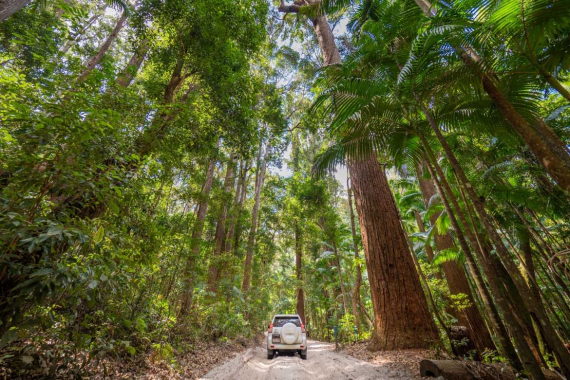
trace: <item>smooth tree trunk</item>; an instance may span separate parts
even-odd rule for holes
[[[4,21],[9,17],[27,5],[32,0],[0,0],[0,22]]]
[[[484,320],[477,308],[470,286],[463,267],[458,266],[456,262],[445,262],[442,266],[443,271],[449,287],[450,293],[454,295],[465,294],[470,305],[456,314],[459,324],[468,328],[472,339],[480,354],[487,349],[494,349],[495,346]],[[450,233],[440,234],[437,230],[434,235],[435,246],[438,252],[448,249],[456,248]],[[436,194],[436,190],[431,179],[425,179],[420,176],[419,183],[422,196],[427,207],[431,198]],[[430,220],[433,227],[439,215],[432,215]]]
[[[305,316],[305,306],[303,286],[302,269],[303,240],[301,229],[297,220],[295,223],[295,254],[296,270],[297,290],[297,294],[296,313],[300,316],[303,323],[306,323]]]
[[[243,205],[245,201],[247,192],[247,174],[250,167],[250,163],[246,163],[243,159],[240,166],[240,175],[236,189],[236,195],[234,201],[234,209],[231,218],[224,247],[224,255],[234,251],[235,255],[233,256],[237,256],[238,244],[240,232],[237,224],[241,216],[243,209]]]
[[[260,204],[260,198],[261,190],[263,186],[266,169],[267,153],[266,153],[261,162],[259,162],[256,178],[254,198],[254,204],[252,212],[252,217],[250,230],[247,244],[243,275],[242,292],[246,294],[249,292],[251,281],[251,276],[253,257],[255,246],[255,241],[257,229],[258,215]],[[267,151],[269,150],[269,146],[266,147]],[[264,149],[260,147],[261,151]]]
[[[322,54],[323,61],[325,66],[342,63],[341,57],[333,35],[332,30],[325,15],[319,15],[311,20]],[[300,6],[296,4],[292,5],[285,5],[283,1],[281,1],[278,10],[284,13],[298,13],[302,10]],[[307,0],[307,4],[315,4],[319,2],[319,0]]]
[[[227,164],[226,173],[224,181],[224,195],[223,204],[218,219],[214,239],[214,248],[210,264],[207,282],[209,291],[213,292],[217,292],[218,287],[221,262],[221,255],[225,239],[226,230],[225,226],[232,190],[235,184],[235,173],[234,154],[231,154]]]
[[[141,41],[140,46],[135,50],[126,67],[121,73],[116,80],[117,84],[123,87],[128,87],[131,83],[135,77],[141,66],[144,60],[149,49],[149,41],[145,39],[146,40]]]
[[[374,155],[362,161],[349,160],[348,165],[350,170],[366,259],[374,311],[374,330],[370,348],[374,350],[387,350],[411,348],[428,348],[438,340],[438,334],[432,317],[411,256],[405,234],[400,222],[396,205],[383,169]]]
[[[353,292],[351,300],[352,300],[352,307],[357,331],[360,332],[360,320],[359,309],[361,304],[360,289],[362,285],[362,270],[361,266],[358,262],[355,267],[355,280]],[[355,259],[357,262],[359,259],[359,240],[356,231],[355,217],[354,214],[352,198],[352,187],[351,187],[349,178],[347,175],[347,188],[348,202],[351,225],[351,229]]]
[[[333,236],[332,243],[333,243],[333,247],[336,263],[339,279],[343,303],[344,314],[347,315],[348,313],[348,308],[347,295],[343,279],[341,263],[340,257],[336,243]]]
[[[102,59],[110,48],[120,32],[124,26],[126,21],[126,14],[127,13],[123,12],[117,22],[112,32],[111,33],[99,48],[96,54],[90,59],[86,65],[85,69],[76,80],[76,83],[80,83],[86,80],[89,75],[94,69],[97,65]]]
[[[196,272],[195,272],[197,261],[200,251],[204,226],[208,208],[210,191],[212,187],[215,168],[216,163],[216,159],[212,159],[209,163],[207,170],[205,182],[201,194],[201,199],[198,206],[197,218],[193,226],[191,240],[189,256],[186,262],[183,279],[183,290],[179,314],[188,315],[192,301],[194,288],[196,277]]]

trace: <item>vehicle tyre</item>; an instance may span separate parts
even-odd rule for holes
[[[272,350],[267,349],[267,359],[271,360],[272,358],[273,360],[274,355],[274,351]]]
[[[302,350],[300,354],[301,359],[306,360],[307,358],[307,350],[305,349],[306,350]]]

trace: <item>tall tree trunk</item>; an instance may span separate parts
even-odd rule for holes
[[[460,325],[463,325],[470,329],[472,339],[479,352],[482,353],[487,349],[494,349],[495,346],[484,321],[477,307],[466,276],[464,269],[453,262],[445,262],[442,266],[451,294],[455,295],[460,294],[465,294],[469,303],[469,307],[465,308],[456,315]],[[421,193],[427,208],[430,198],[436,194],[436,190],[431,179],[425,179],[418,174]],[[438,251],[454,248],[453,240],[450,234],[440,234],[437,230],[434,235],[435,245]],[[439,215],[434,215],[429,219],[433,227]],[[487,303],[493,302],[487,299]],[[484,294],[482,298],[487,296]]]
[[[324,65],[327,66],[333,64],[338,64],[342,63],[341,57],[335,42],[334,36],[327,19],[325,15],[320,15],[310,21],[314,24],[313,25],[322,54]],[[281,0],[278,10],[284,13],[298,13],[302,8],[298,5],[290,5],[288,6],[284,4],[283,0]],[[318,0],[308,0],[309,3],[314,4],[320,1]]]
[[[428,348],[438,339],[437,330],[428,308],[424,293],[411,257],[405,235],[398,217],[398,211],[382,166],[378,162],[374,155],[363,161],[349,161],[348,166],[351,173],[367,266],[375,317],[371,348],[376,350],[383,349]]]
[[[237,256],[237,250],[238,246],[237,241],[240,234],[236,227],[241,215],[247,192],[247,174],[249,170],[250,163],[248,163],[244,160],[242,160],[240,166],[240,175],[236,189],[236,195],[234,201],[234,209],[232,213],[231,220],[228,229],[227,235],[223,252],[226,254],[235,250],[235,256]],[[236,238],[236,242],[234,244],[234,234]]]
[[[205,182],[201,194],[201,199],[198,208],[197,218],[193,227],[191,239],[190,250],[184,270],[183,286],[183,290],[179,314],[187,315],[189,313],[193,295],[193,290],[196,278],[196,264],[200,251],[205,219],[207,214],[210,192],[212,188],[216,159],[212,159],[208,166]]]
[[[302,258],[303,248],[302,233],[297,220],[295,223],[295,247],[296,269],[297,291],[297,297],[296,312],[300,315],[302,323],[306,323],[305,316],[304,294],[302,280]]]
[[[117,22],[111,34],[107,38],[104,42],[99,48],[97,52],[89,61],[86,65],[85,69],[77,79],[75,83],[80,83],[84,81],[89,75],[104,56],[107,52],[123,27],[125,23],[126,19],[126,14],[127,13],[123,12]]]
[[[135,77],[141,65],[144,60],[149,49],[149,41],[145,39],[146,40],[142,40],[139,47],[137,47],[125,68],[116,80],[117,84],[123,87],[128,87],[132,81]]]
[[[247,294],[249,292],[251,281],[251,275],[253,256],[253,252],[255,248],[255,241],[257,228],[258,214],[260,203],[260,195],[264,180],[266,168],[266,163],[268,154],[266,153],[261,162],[259,163],[256,178],[254,201],[254,206],[252,212],[252,217],[251,226],[249,234],[244,265],[244,271],[242,287],[242,292]],[[267,151],[269,151],[269,146],[266,147]]]
[[[338,274],[339,278],[342,297],[343,301],[343,305],[344,313],[346,316],[348,313],[348,309],[347,296],[343,279],[340,257],[336,243],[333,236],[332,240],[337,269]]]
[[[359,310],[361,302],[360,294],[360,290],[362,283],[362,270],[361,266],[358,262],[355,268],[355,282],[352,297],[352,307],[356,325],[358,333],[360,330],[360,317]],[[358,237],[356,233],[356,229],[352,198],[352,189],[350,183],[348,175],[347,177],[347,189],[349,212],[350,213],[351,229],[354,250],[355,260],[358,261],[359,259]]]
[[[211,260],[210,265],[207,283],[208,287],[211,292],[217,292],[219,279],[220,268],[221,262],[220,262],[222,250],[225,240],[225,234],[226,230],[225,226],[230,198],[232,190],[235,184],[235,171],[234,154],[232,153],[229,158],[227,165],[226,173],[224,181],[224,196],[223,203],[217,223],[214,240],[214,248]]]
[[[15,13],[27,5],[31,0],[0,0],[0,22],[2,22]]]
[[[349,169],[352,174],[356,203],[366,257],[375,316],[375,329],[371,345],[372,349],[391,349],[413,347],[428,347],[438,338],[436,328],[427,306],[426,300],[407,246],[405,235],[398,220],[397,210],[383,170],[375,157],[371,157],[365,161],[349,163]],[[342,63],[331,29],[324,14],[312,20],[316,35],[322,52],[325,65],[338,64]],[[286,6],[282,0],[278,11],[283,12],[298,13],[301,8],[295,5]],[[379,209],[389,211],[390,218],[386,218],[377,213]],[[390,230],[377,229],[384,225]],[[383,189],[380,194],[376,189]],[[378,264],[387,264],[387,267]]]

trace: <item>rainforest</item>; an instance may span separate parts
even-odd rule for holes
[[[570,0],[1,0],[0,11],[0,379],[403,379],[570,379]],[[298,315],[308,340],[304,355],[269,350],[275,314]]]

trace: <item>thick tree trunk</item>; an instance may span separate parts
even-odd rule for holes
[[[304,293],[302,283],[302,256],[303,246],[301,229],[300,229],[298,220],[295,223],[295,247],[296,269],[297,291],[297,299],[296,310],[300,317],[303,323],[306,323],[305,316]]]
[[[15,13],[27,5],[32,0],[0,0],[0,22],[2,22]]]
[[[322,53],[325,67],[332,64],[338,64],[342,63],[340,54],[336,45],[333,34],[327,19],[325,15],[321,15],[312,20],[314,28]]]
[[[442,266],[451,294],[455,295],[459,294],[463,294],[467,295],[470,306],[457,313],[457,317],[459,325],[466,326],[470,331],[477,349],[481,354],[486,349],[495,349],[494,344],[487,328],[484,320],[478,310],[463,267],[459,267],[456,262],[446,262]],[[436,190],[431,179],[426,179],[419,177],[420,189],[427,208],[427,206],[432,196],[436,194]],[[445,234],[440,234],[436,231],[434,235],[435,244],[438,251],[454,248],[453,239],[449,233]],[[434,215],[429,219],[434,226],[438,215]],[[483,294],[482,297],[487,297]],[[487,300],[488,303],[492,301]]]
[[[183,279],[184,285],[179,314],[187,315],[190,310],[193,296],[193,289],[195,284],[196,276],[195,268],[200,251],[205,220],[207,213],[210,193],[212,186],[216,160],[212,159],[208,166],[206,178],[201,194],[201,200],[198,206],[197,218],[193,227],[189,255],[185,266]]]
[[[251,275],[253,256],[253,252],[255,248],[255,237],[257,229],[258,213],[260,205],[260,194],[263,186],[266,168],[267,156],[267,152],[260,163],[261,167],[258,168],[256,179],[254,201],[254,206],[252,212],[252,217],[251,226],[249,234],[244,265],[242,292],[245,293],[249,292],[251,281]],[[266,147],[267,151],[269,150],[269,146]]]
[[[225,226],[231,193],[235,183],[235,171],[234,154],[231,154],[228,161],[224,183],[225,198],[223,202],[216,226],[214,241],[214,248],[211,260],[207,282],[208,288],[211,292],[217,292],[218,286],[221,263],[220,261],[222,250],[225,240],[225,234],[226,230]]]
[[[348,161],[349,169],[351,173],[367,266],[375,317],[371,348],[376,350],[383,349],[428,348],[439,339],[434,322],[428,308],[424,293],[419,280],[398,215],[398,211],[382,166],[378,162],[374,155],[363,161]]]
[[[356,325],[358,333],[360,330],[360,319],[359,310],[361,303],[360,293],[360,289],[362,284],[362,269],[360,264],[355,265],[355,282],[352,297],[352,307]],[[359,260],[359,252],[358,243],[359,239],[356,233],[356,229],[355,220],[352,201],[352,190],[349,179],[347,176],[347,187],[348,203],[350,216],[351,226],[351,230],[353,241],[355,260]]]
[[[77,79],[75,83],[80,83],[84,81],[89,75],[104,56],[107,52],[123,27],[125,23],[126,19],[126,14],[127,13],[123,12],[117,22],[111,34],[107,38],[104,42],[99,48],[97,52],[89,61],[86,65],[85,69]]]

